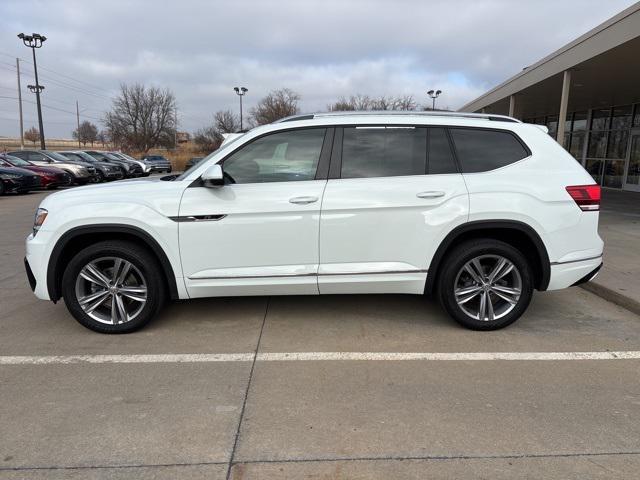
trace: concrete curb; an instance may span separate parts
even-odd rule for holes
[[[610,288],[595,282],[588,282],[580,285],[580,287],[608,301],[626,309],[637,315],[640,315],[640,302],[626,296]]]

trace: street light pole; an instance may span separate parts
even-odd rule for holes
[[[243,130],[243,113],[242,102],[242,98],[248,91],[248,89],[244,87],[234,87],[234,89],[235,93],[239,96],[240,104],[240,130]]]
[[[39,84],[37,67],[35,49],[37,48],[41,48],[45,40],[46,42],[46,37],[36,33],[30,35],[26,35],[22,32],[17,36],[23,41],[24,45],[32,49],[33,60],[35,81],[36,82],[35,86],[29,84],[28,87],[32,92],[36,93],[36,98],[39,128],[41,149],[46,149],[45,142],[45,137],[43,127],[42,112],[41,107],[40,94],[44,87]]]
[[[435,90],[430,90],[427,92],[432,101],[432,110],[435,110],[435,101],[442,92],[441,90],[433,91]]]

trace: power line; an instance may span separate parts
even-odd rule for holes
[[[53,69],[47,68],[49,67],[40,66],[40,69],[45,70],[54,74],[72,81],[78,83],[83,84],[91,88],[96,90],[105,92],[110,93],[108,89],[90,83],[61,73]],[[23,61],[27,63],[32,64],[32,62],[28,60],[20,58],[5,52],[0,52],[2,55],[13,58],[19,58]]]
[[[50,106],[51,105],[42,104],[43,107],[65,113],[67,113],[71,114],[75,116],[77,112],[74,112]],[[102,119],[95,117],[87,115],[83,115],[83,117],[89,118],[98,121],[102,122]],[[18,97],[0,96],[1,99],[5,99],[18,100]],[[37,103],[29,100],[23,99],[23,103],[24,102],[32,104],[36,104]]]

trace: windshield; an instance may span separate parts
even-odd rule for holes
[[[17,157],[13,156],[7,156],[6,160],[9,161],[12,165],[17,166],[30,166],[33,165],[29,162]],[[5,160],[3,157],[2,160]]]
[[[44,151],[45,154],[54,159],[60,161],[64,162],[68,161],[68,158],[56,152],[50,151]]]
[[[73,152],[72,154],[78,156],[81,161],[90,162],[95,162],[96,160],[90,155],[86,153],[80,151],[78,152]]]
[[[92,151],[87,154],[94,158],[101,161],[108,160],[110,159],[103,154],[99,152]]]

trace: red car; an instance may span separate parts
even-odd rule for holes
[[[54,189],[60,186],[65,186],[70,184],[72,180],[68,173],[61,169],[53,167],[47,167],[39,166],[17,157],[0,153],[0,166],[9,167],[14,167],[31,171],[40,177],[40,187],[48,189]]]

